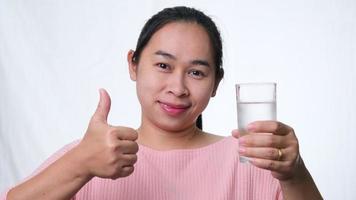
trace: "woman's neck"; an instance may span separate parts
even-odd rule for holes
[[[145,146],[158,150],[184,149],[200,147],[199,142],[203,132],[194,125],[182,130],[176,131],[171,131],[162,129],[158,127],[145,124],[141,124],[137,131],[139,136],[137,142]]]

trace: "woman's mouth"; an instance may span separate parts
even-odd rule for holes
[[[159,103],[164,112],[171,116],[177,116],[181,114],[187,110],[190,106],[189,104],[176,104],[164,102],[159,101]]]

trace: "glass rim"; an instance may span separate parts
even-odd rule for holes
[[[242,85],[240,86],[247,85],[245,86],[252,85],[275,85],[276,87],[277,83],[275,82],[245,82],[241,83],[237,83],[234,85],[238,86]]]

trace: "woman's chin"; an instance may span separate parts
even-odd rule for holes
[[[155,125],[160,129],[169,132],[181,132],[195,126],[195,123],[190,123],[184,122],[180,120],[161,120],[161,121],[156,123]]]

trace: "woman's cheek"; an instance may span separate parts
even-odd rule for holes
[[[195,89],[194,92],[195,94],[194,95],[196,98],[197,103],[198,101],[198,105],[200,105],[204,110],[207,105],[211,97],[212,91],[210,88],[204,88],[206,89],[199,88],[201,89]]]

